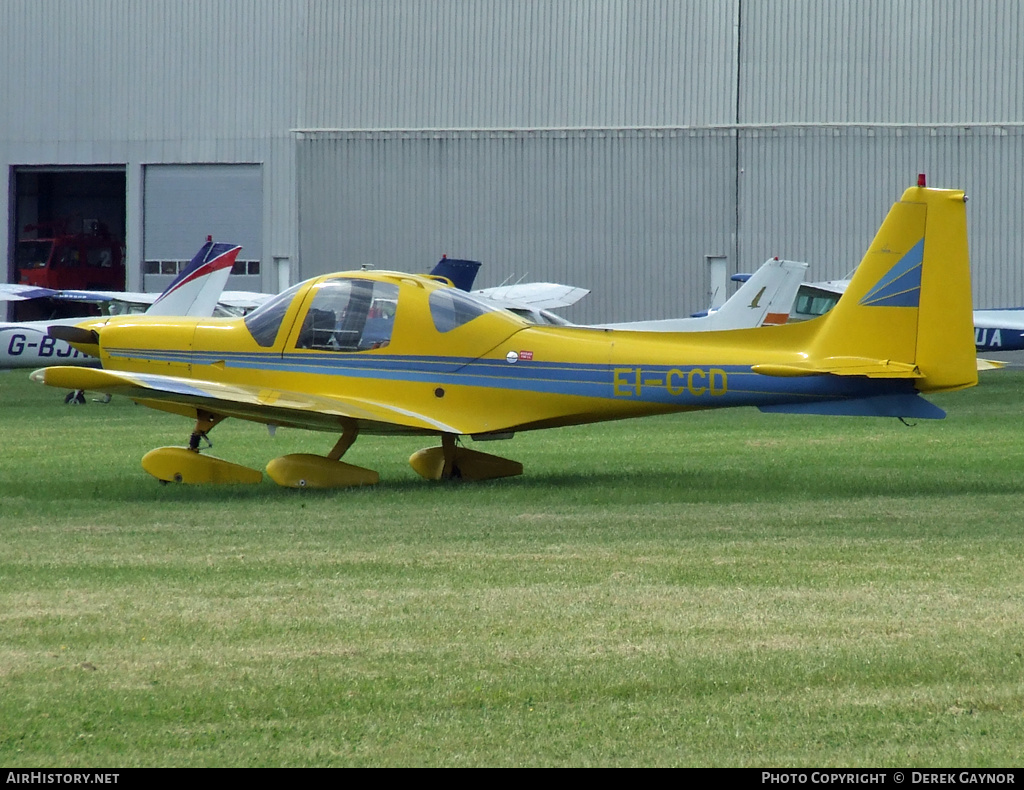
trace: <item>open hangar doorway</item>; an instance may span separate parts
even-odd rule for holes
[[[126,171],[125,165],[73,166],[12,166],[10,175],[11,207],[8,225],[8,259],[6,281],[53,288],[119,290],[125,289]],[[30,320],[51,317],[53,305],[46,305],[46,299],[9,303],[10,320]]]

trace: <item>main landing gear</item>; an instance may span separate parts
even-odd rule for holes
[[[148,452],[142,459],[143,469],[163,483],[173,482],[195,484],[254,484],[262,481],[262,473],[257,470],[200,453],[200,444],[205,441],[211,447],[207,433],[225,417],[200,411],[187,447],[161,447]],[[268,476],[278,485],[296,488],[339,488],[372,485],[379,482],[379,474],[375,471],[345,463],[340,460],[357,438],[359,426],[353,421],[345,421],[341,438],[327,456],[301,453],[281,456],[270,461],[266,468]],[[521,463],[459,446],[455,434],[442,434],[442,446],[417,451],[409,460],[411,466],[420,475],[429,480],[454,479],[477,481],[519,475],[524,471]]]
[[[263,476],[260,471],[207,455],[200,455],[199,448],[201,441],[205,440],[208,446],[213,446],[206,434],[225,417],[221,415],[215,415],[200,411],[197,416],[196,425],[190,437],[188,447],[163,447],[152,450],[142,458],[143,469],[163,483],[173,482],[195,484],[252,484],[261,482]]]
[[[524,469],[521,463],[493,455],[469,449],[457,444],[457,437],[453,434],[442,434],[442,446],[423,449],[413,454],[409,460],[410,465],[421,476],[429,480],[456,479],[476,481],[521,475]]]
[[[267,473],[278,485],[296,488],[336,488],[372,485],[379,482],[379,475],[376,471],[344,463],[340,459],[354,442],[358,433],[357,425],[353,422],[345,425],[343,434],[327,457],[311,454],[289,454],[272,460],[266,467]]]

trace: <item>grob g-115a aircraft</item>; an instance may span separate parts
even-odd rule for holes
[[[329,454],[287,454],[268,463],[267,474],[280,485],[331,487],[376,483],[378,473],[340,460],[360,433],[432,435],[440,442],[411,456],[412,467],[427,479],[489,479],[522,473],[521,463],[463,447],[462,438],[500,439],[521,431],[683,411],[753,405],[764,411],[929,418],[945,415],[920,395],[976,385],[964,193],[924,187],[922,180],[893,205],[843,297],[826,316],[799,324],[704,333],[659,333],[532,325],[450,286],[422,276],[386,271],[358,271],[317,277],[283,292],[241,320],[188,320],[141,317],[113,318],[50,331],[102,359],[104,369],[47,368],[31,374],[38,383],[128,396],[145,405],[194,420],[188,447],[157,448],[145,456],[142,466],[159,480],[189,482],[258,482],[262,472],[200,453],[200,443],[214,426],[229,417],[341,434]]]

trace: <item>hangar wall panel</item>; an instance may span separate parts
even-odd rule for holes
[[[310,0],[304,70],[305,75],[302,128],[525,128],[690,125],[731,123],[736,107],[735,0],[652,0],[642,3],[608,0],[551,3],[546,0],[404,0],[400,2]]]
[[[801,0],[741,0],[739,123],[829,122],[878,123],[1024,122],[1024,5],[1016,0],[831,0],[825,4]]]
[[[182,157],[175,145],[183,141],[227,141],[285,133],[294,122],[293,99],[297,88],[296,51],[305,20],[305,0],[150,0],[142,4],[131,0],[92,0],[82,3],[59,0],[4,0],[0,28],[0,74],[17,74],[18,80],[3,80],[5,112],[0,113],[0,139],[32,142],[59,141],[82,158],[78,142],[102,146],[105,141],[145,140],[163,143],[169,159]]]
[[[26,165],[112,165],[126,168],[128,256],[142,263],[142,168],[151,163],[260,163],[264,174],[264,254],[297,267],[298,190],[310,190],[307,176],[296,178],[294,128],[478,130],[583,128],[588,136],[619,126],[640,135],[660,126],[670,140],[694,126],[711,136],[730,128],[753,135],[750,125],[841,123],[874,127],[881,136],[884,124],[1022,124],[1024,116],[1024,5],[1014,0],[839,0],[817,4],[801,0],[581,0],[577,2],[482,0],[132,0],[5,0],[0,6],[0,158],[8,168]],[[842,171],[853,199],[840,211],[849,216],[877,202],[869,171],[890,168],[895,195],[917,170],[937,170],[919,163],[923,142],[906,135],[883,144],[848,135],[836,149],[796,129],[770,146],[764,130],[757,166],[792,188],[781,198],[769,187],[741,190],[739,207],[711,204],[712,234],[731,234],[739,212],[744,228],[730,270],[751,268],[778,243],[779,228],[793,229],[792,246],[808,244],[795,233],[815,234],[836,213],[807,207],[801,192],[814,192],[819,173]],[[972,204],[972,246],[979,272],[978,291],[1024,302],[1014,250],[1021,214],[1012,194],[1003,199],[1001,184],[1024,181],[1018,132],[956,135],[942,152],[963,164],[962,176],[992,218],[991,233],[973,231],[984,220],[978,203]],[[550,148],[550,166],[574,182],[607,183],[607,170],[624,174],[635,201],[676,206],[698,198],[686,183],[672,196],[669,176],[655,177],[649,199],[640,195],[631,180],[649,172],[661,152],[629,153],[628,145],[599,152],[592,140]],[[502,184],[518,185],[509,169],[522,166],[525,189],[540,183],[532,158],[519,161],[490,147],[475,160],[471,172],[504,173]],[[814,217],[796,229],[792,217],[758,230],[750,211],[770,197],[792,201],[796,216]],[[424,179],[420,161],[399,162],[403,178]],[[522,206],[521,235],[533,233],[533,200]],[[855,245],[848,241],[820,256],[846,259]],[[704,231],[686,218],[680,234]],[[0,213],[10,214],[9,193],[2,192]],[[741,185],[754,180],[747,171],[731,177]],[[562,218],[563,225],[582,216],[576,208]],[[390,148],[378,167],[396,162]],[[700,245],[699,258],[718,241]],[[742,160],[754,167],[751,147]],[[654,223],[636,225],[649,235]]]
[[[858,264],[888,210],[908,186],[914,185],[917,173],[925,173],[930,187],[965,189],[969,197],[967,208],[975,306],[988,307],[1024,304],[1024,271],[1019,250],[1024,249],[1024,196],[1020,188],[1024,155],[1024,126],[970,129],[938,127],[785,128],[742,133],[740,143],[739,261],[749,266],[767,253],[810,262],[810,279],[820,280],[844,277]]]
[[[739,138],[739,198],[734,167],[736,139],[726,132],[628,133],[411,134],[309,135],[299,142],[302,277],[361,265],[427,271],[442,254],[483,260],[480,285],[495,285],[510,276],[570,283],[592,289],[592,294],[566,315],[581,322],[677,316],[707,307],[707,255],[727,254],[729,271],[752,271],[771,255],[810,262],[812,280],[843,277],[858,263],[892,203],[925,171],[932,186],[965,188],[971,198],[968,205],[975,302],[980,307],[1024,303],[1024,278],[1018,252],[1024,245],[1024,202],[1014,178],[1005,176],[1006,162],[1024,161],[1024,127],[973,130],[872,127],[789,128],[742,131]],[[738,219],[737,250],[731,244]]]
[[[140,273],[143,257],[142,168],[149,163],[264,163],[267,196],[262,217],[266,255],[291,260],[295,253],[294,129],[298,89],[298,49],[304,31],[306,0],[152,0],[141,4],[132,0],[95,0],[75,4],[62,0],[3,0],[0,11],[0,160],[11,165],[80,165],[111,164],[125,166],[127,175],[127,250],[130,288],[141,289]],[[276,289],[277,280],[268,276],[264,286]],[[8,204],[6,192],[0,196],[0,211]]]
[[[642,133],[638,132],[537,133],[303,135],[298,155],[302,277],[367,265],[427,272],[443,254],[483,261],[479,286],[498,285],[507,278],[563,282],[592,289],[592,294],[565,315],[574,321],[589,322],[686,315],[708,306],[707,254],[732,254],[735,139],[727,132]]]

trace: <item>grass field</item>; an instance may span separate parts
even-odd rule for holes
[[[1024,766],[1024,492],[1024,373],[1000,370],[973,390],[932,398],[950,417],[907,427],[894,420],[764,415],[746,408],[542,432],[483,448],[524,462],[524,477],[481,484],[431,484],[416,477],[405,460],[429,440],[360,438],[345,460],[380,470],[383,483],[375,488],[327,493],[260,486],[220,488],[160,486],[140,469],[139,458],[154,446],[185,443],[191,424],[123,401],[66,408],[60,392],[28,383],[24,371],[0,375],[0,765],[48,767],[147,766]],[[286,452],[327,452],[336,437],[228,421],[212,433],[216,455],[257,467]]]

